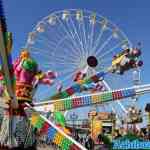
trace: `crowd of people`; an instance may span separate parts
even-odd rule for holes
[[[97,136],[97,140],[96,141],[91,137],[91,133],[82,134],[78,133],[76,133],[73,138],[80,143],[88,150],[100,150],[98,149],[103,148],[103,150],[109,150],[109,146],[110,147],[112,146],[112,142],[108,137],[108,136],[102,133]],[[139,128],[141,129],[134,128],[129,127],[128,129],[123,128],[115,129],[112,135],[112,139],[118,139],[123,137],[129,134],[129,133],[140,139],[146,140],[150,140],[150,132],[149,127],[145,128]],[[43,140],[39,140],[38,138],[39,143],[37,143],[38,147],[44,147],[46,150],[46,147],[51,147],[52,150],[59,150],[59,149],[55,144],[48,140],[45,141],[46,136],[45,138],[40,138]]]
[[[146,140],[150,140],[150,128],[148,127],[144,128],[139,128],[141,129],[133,128],[128,128],[127,130],[123,128],[117,129],[114,131],[113,138],[115,139],[120,138],[128,134],[129,133],[130,133],[141,139]]]

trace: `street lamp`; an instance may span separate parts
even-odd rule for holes
[[[71,118],[73,125],[72,123],[73,127],[73,136],[75,136],[75,128],[74,124],[75,126],[75,122],[78,118],[78,115],[74,112],[70,114],[70,120]]]
[[[98,113],[94,110],[91,110],[88,114],[88,115],[91,119],[91,135],[93,138],[93,124],[94,118],[97,114]]]
[[[140,84],[141,79],[140,74],[140,70],[138,69],[136,69],[134,70],[132,76],[133,74],[133,83],[135,86]]]
[[[140,70],[141,69],[137,68],[133,71],[132,75],[133,83],[134,86],[136,86],[140,85],[141,79]],[[133,105],[135,102],[136,101],[138,100],[138,96],[135,96],[134,98]]]

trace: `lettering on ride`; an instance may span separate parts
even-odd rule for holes
[[[124,139],[126,140],[114,140],[113,143],[113,149],[150,149],[150,142],[148,141],[141,141],[137,139],[136,139],[132,141],[128,139]]]

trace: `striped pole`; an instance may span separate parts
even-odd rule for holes
[[[9,110],[9,130],[7,142],[10,147],[13,147],[15,143],[14,140],[12,131],[13,121],[12,111],[12,107],[17,107],[17,103],[15,98],[14,89],[14,80],[13,71],[11,55],[7,46],[8,46],[7,35],[8,34],[7,29],[6,21],[3,9],[3,5],[2,0],[0,0],[0,57],[3,73],[6,84],[6,88],[9,96],[9,98],[11,101],[11,102]]]
[[[6,39],[7,30],[6,21],[3,10],[2,0],[0,0],[0,52],[2,67],[4,75],[5,80],[6,82],[6,86],[9,96],[13,103],[14,108],[16,105],[17,107],[17,103],[15,98],[14,89],[14,79],[13,70],[11,54],[8,52],[7,47],[7,37]]]

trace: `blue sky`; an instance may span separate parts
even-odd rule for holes
[[[150,83],[150,78],[149,80],[150,72],[150,68],[149,70],[150,62],[149,60],[150,54],[150,1],[146,0],[144,2],[141,0],[102,0],[4,0],[4,7],[7,20],[8,28],[9,31],[13,32],[14,43],[13,48],[13,58],[18,54],[20,48],[24,46],[27,38],[28,33],[31,32],[36,23],[44,17],[54,11],[59,10],[74,8],[78,8],[90,10],[94,11],[106,17],[113,22],[118,25],[120,29],[124,31],[127,36],[132,43],[135,44],[140,41],[142,44],[143,49],[142,50],[143,54],[142,59],[143,57],[144,65],[142,71],[142,83]],[[138,102],[142,105],[143,101],[146,103],[149,99],[148,95],[141,97],[141,102]]]
[[[60,10],[68,8],[79,8],[91,10],[97,12],[102,15],[105,16],[120,27],[120,29],[124,31],[133,44],[135,44],[139,41],[141,41],[143,46],[143,57],[144,61],[143,74],[143,82],[145,83],[150,81],[149,78],[150,73],[149,68],[150,63],[149,60],[150,53],[149,49],[150,35],[150,2],[148,1],[142,2],[144,1],[134,0],[130,1],[130,0],[125,1],[117,0],[60,0],[22,0],[5,0],[4,3],[5,12],[9,31],[13,32],[14,43],[13,48],[13,56],[16,56],[20,48],[25,45],[28,33],[31,31],[38,21],[52,12],[56,10]]]

